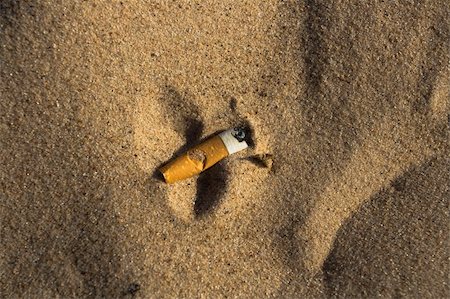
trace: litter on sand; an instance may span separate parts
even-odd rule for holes
[[[248,148],[245,131],[243,128],[238,127],[236,128],[232,128],[212,137],[190,149],[185,153],[166,164],[160,168],[160,171],[164,177],[165,181],[169,184],[195,176],[217,163],[221,160],[230,155]]]

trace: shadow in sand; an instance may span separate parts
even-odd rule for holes
[[[228,174],[226,169],[223,163],[218,163],[203,173],[199,176],[197,184],[197,188],[196,199],[194,207],[195,214],[200,217],[204,215],[213,209],[219,202],[221,198],[225,192],[227,186],[227,182]]]
[[[448,269],[448,253],[446,248],[449,233],[448,220],[448,200],[450,193],[447,186],[450,179],[450,163],[444,158],[432,160],[420,167],[411,170],[392,182],[389,190],[378,193],[353,216],[338,232],[334,246],[323,266],[324,282],[326,289],[330,296],[345,297],[372,297],[376,296],[389,297],[423,297],[444,298],[448,292],[446,285]],[[394,288],[386,288],[385,285],[398,286]]]

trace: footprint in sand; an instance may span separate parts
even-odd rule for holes
[[[348,218],[360,208],[363,203],[377,193],[386,188],[399,177],[414,166],[419,165],[434,157],[448,150],[448,129],[440,130],[447,132],[447,136],[439,136],[439,134],[429,134],[434,130],[438,130],[444,126],[448,126],[448,90],[444,81],[438,79],[433,90],[425,100],[426,104],[418,111],[411,109],[414,118],[420,118],[429,125],[424,128],[418,123],[411,123],[409,115],[395,118],[387,118],[376,126],[370,136],[366,136],[360,147],[355,150],[349,163],[339,179],[330,183],[317,201],[307,221],[297,232],[297,236],[302,236],[304,240],[311,240],[302,245],[305,250],[305,266],[313,273],[317,273],[328,255],[338,231]],[[432,144],[442,144],[441,148],[430,146]]]

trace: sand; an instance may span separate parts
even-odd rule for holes
[[[449,296],[449,221],[450,176],[449,115],[449,18],[450,6],[447,1],[130,1],[0,1],[0,297],[11,298],[129,297],[146,298],[290,298],[377,297],[441,298]],[[203,138],[241,123],[251,128],[252,147],[225,160],[195,178],[171,185],[161,182],[154,171],[171,158]]]

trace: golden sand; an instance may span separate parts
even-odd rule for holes
[[[441,298],[449,296],[448,206],[450,180],[449,141],[449,1],[112,1],[0,1],[0,298],[102,297],[175,298],[241,298],[400,297]],[[210,135],[241,123],[251,128],[253,145],[249,149],[232,156],[196,177],[169,186],[157,178],[156,171],[162,164]]]

